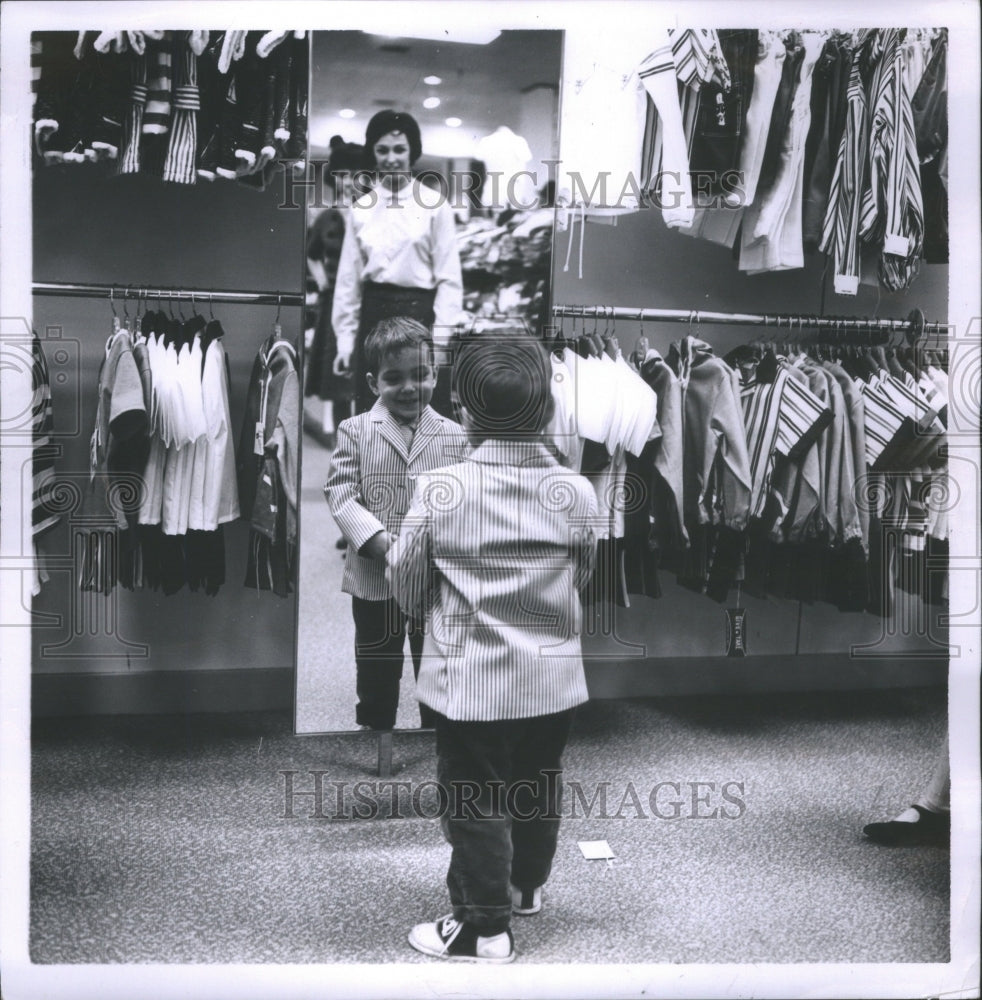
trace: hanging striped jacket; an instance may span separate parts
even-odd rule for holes
[[[871,114],[868,181],[863,193],[860,233],[866,241],[882,247],[879,272],[882,283],[891,290],[905,290],[913,280],[923,244],[924,224],[919,162],[910,95],[907,88],[900,28],[880,31],[878,41],[882,49],[870,89],[870,110]]]
[[[866,151],[868,140],[868,114],[867,99],[858,63],[854,56],[849,78],[845,127],[840,142],[830,189],[820,246],[822,251],[834,259],[834,289],[837,294],[857,295],[860,267],[859,242],[860,207],[865,178]]]

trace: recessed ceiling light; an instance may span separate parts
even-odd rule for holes
[[[338,113],[340,118],[346,119],[350,119],[356,117],[356,111],[352,109],[348,108],[342,108]]]
[[[439,107],[441,102],[440,98],[436,97],[429,97],[423,100],[423,107],[427,109],[433,109]]]
[[[462,121],[459,117],[450,117],[445,120],[445,124],[449,127],[454,128],[460,127],[462,125]]]
[[[430,75],[423,78],[423,83],[430,86],[436,86],[442,84],[442,78],[436,75]]]

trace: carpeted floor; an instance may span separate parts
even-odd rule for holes
[[[949,853],[939,848],[887,849],[866,842],[860,828],[904,808],[930,775],[945,726],[945,697],[939,688],[868,694],[667,699],[591,703],[579,712],[566,759],[567,790],[559,850],[540,916],[512,921],[520,961],[586,963],[945,962],[949,952]],[[433,734],[395,734],[395,785],[378,785],[373,734],[295,737],[287,714],[262,714],[48,719],[34,724],[32,767],[31,957],[36,963],[197,962],[426,962],[405,943],[409,926],[449,910],[443,880],[449,852],[435,819]],[[606,838],[616,857],[613,862],[584,860],[576,842]],[[315,812],[313,771],[320,772],[324,798]],[[293,783],[292,818],[285,793],[287,771]]]

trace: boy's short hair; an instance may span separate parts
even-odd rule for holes
[[[538,340],[523,331],[507,333],[497,332],[468,338],[461,343],[454,362],[452,385],[457,400],[467,411],[473,432],[480,438],[522,439],[536,437],[553,417],[554,405],[551,389],[552,368],[547,353]]]
[[[371,331],[364,343],[363,352],[366,371],[377,375],[385,356],[411,347],[425,347],[427,360],[432,364],[433,350],[432,337],[429,329],[418,321],[408,317],[398,316],[381,320]]]

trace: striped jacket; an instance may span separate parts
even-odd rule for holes
[[[584,477],[558,464],[540,442],[485,441],[462,463],[421,476],[400,537],[387,554],[392,594],[409,614],[426,617],[427,625],[417,689],[418,699],[450,719],[480,721],[533,717],[572,708],[588,699],[580,642],[581,608],[578,594],[594,572],[597,505],[593,488]]]
[[[467,448],[466,436],[460,425],[439,415],[429,406],[423,411],[409,449],[398,423],[379,401],[372,409],[340,423],[337,433],[337,444],[324,490],[331,511],[340,530],[349,543],[342,582],[342,591],[367,600],[386,600],[390,596],[383,563],[360,556],[357,551],[381,529],[397,536],[411,500],[416,476],[420,473],[462,460]]]

